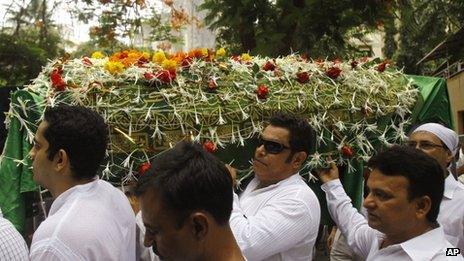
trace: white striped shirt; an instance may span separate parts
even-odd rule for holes
[[[17,261],[29,260],[28,253],[28,249],[26,244],[23,238],[10,221],[4,218],[0,209],[0,260]]]
[[[230,225],[238,244],[246,258],[251,261],[260,260],[306,260],[312,260],[314,246],[318,232],[320,220],[320,207],[317,197],[297,173],[290,177],[277,183],[261,189],[256,189],[259,183],[256,177],[252,180],[243,193],[240,198],[234,193],[233,209],[230,220]]]

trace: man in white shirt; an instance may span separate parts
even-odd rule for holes
[[[71,261],[82,260],[135,260],[135,248],[136,238],[135,216],[127,198],[122,192],[107,182],[98,179],[97,172],[104,158],[108,142],[108,128],[102,117],[95,112],[85,107],[77,106],[60,105],[55,107],[46,109],[43,120],[40,124],[34,138],[34,145],[29,154],[33,161],[32,166],[34,181],[49,190],[54,198],[48,217],[41,224],[34,234],[30,254],[31,260],[67,260]]]
[[[16,229],[11,222],[3,217],[1,210],[0,211],[0,260],[19,261],[28,260],[28,256],[29,254],[27,246],[24,239],[21,235]]]
[[[239,197],[234,193],[234,201],[232,214],[230,220],[231,227],[237,241],[246,258],[251,261],[260,260],[312,260],[314,246],[318,232],[320,220],[320,206],[317,198],[298,173],[307,157],[314,148],[314,133],[306,120],[290,115],[278,113],[270,121],[269,125],[262,132],[259,145],[256,149],[253,160],[254,178]]]
[[[232,180],[224,164],[197,144],[181,141],[175,147],[160,154],[154,159],[148,172],[138,180],[135,192],[139,199],[145,231],[145,247],[151,247],[161,260],[241,261],[245,260],[234,237],[229,224],[229,220],[232,208]]]
[[[453,247],[446,239],[442,227],[436,222],[444,189],[443,170],[437,162],[421,151],[408,147],[394,146],[374,156],[369,160],[368,165],[372,170],[367,183],[369,193],[363,204],[368,214],[367,220],[353,207],[340,182],[337,168],[333,162],[330,169],[319,171],[319,177],[323,183],[322,188],[326,193],[327,204],[331,215],[338,227],[346,237],[348,243],[353,250],[365,260],[387,261],[396,260],[464,260],[461,255],[453,256],[448,256],[449,252]]]
[[[426,123],[415,129],[410,136],[408,141],[408,145],[419,149],[435,159],[445,170],[444,175],[445,179],[444,196],[440,206],[440,213],[437,220],[441,224],[449,242],[460,249],[462,254],[464,251],[464,185],[457,181],[453,175],[448,170],[451,164],[459,150],[459,142],[458,135],[452,130],[436,123]]]

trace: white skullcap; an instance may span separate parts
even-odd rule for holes
[[[413,131],[413,133],[421,131],[424,131],[429,132],[433,134],[439,138],[446,146],[451,152],[453,156],[455,156],[459,148],[459,139],[457,133],[452,130],[440,124],[434,123],[427,123],[422,125],[421,125]]]

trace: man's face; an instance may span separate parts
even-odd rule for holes
[[[149,189],[139,198],[142,213],[142,217],[146,230],[144,244],[147,247],[152,247],[157,255],[163,260],[193,260],[197,259],[200,248],[196,242],[188,225],[184,224],[180,229],[177,223],[178,219],[167,208],[162,206],[163,205],[157,192]]]
[[[46,188],[49,188],[51,183],[54,170],[54,160],[49,160],[47,152],[49,145],[48,141],[44,138],[44,132],[48,126],[48,124],[46,121],[42,121],[40,124],[34,137],[34,144],[32,148],[29,153],[29,155],[32,160],[32,164],[33,180],[37,183]]]
[[[408,234],[407,229],[411,227],[414,223],[418,221],[416,213],[416,207],[415,200],[408,201],[408,193],[409,181],[404,176],[391,176],[383,175],[379,170],[374,169],[371,173],[367,182],[368,187],[370,192],[364,201],[363,206],[367,209],[368,215],[368,222],[369,226],[385,234],[389,235]]]
[[[266,150],[264,144],[256,148],[253,163],[254,174],[256,175],[261,183],[267,183],[272,184],[284,179],[298,171],[295,167],[292,158],[289,162],[285,162],[291,153],[289,141],[289,130],[279,127],[268,125],[261,134],[261,139],[264,141],[269,141],[281,144],[285,148],[280,152],[276,154],[273,154]]]
[[[440,165],[445,168],[448,166],[452,159],[451,152],[443,145],[441,141],[437,136],[432,133],[425,131],[418,131],[411,134],[408,141],[409,145],[421,150],[439,162]]]

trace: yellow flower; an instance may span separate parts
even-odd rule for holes
[[[159,64],[161,64],[165,59],[166,61],[166,57],[165,53],[161,50],[159,51],[157,51],[153,56],[153,62],[155,62]]]
[[[167,70],[171,71],[175,71],[177,67],[177,62],[175,60],[165,59],[162,63],[162,67]]]
[[[206,48],[201,48],[201,52],[202,56],[208,56],[208,49]]]
[[[124,64],[118,61],[108,61],[105,65],[105,69],[111,73],[111,74],[115,74],[120,73],[124,70]]]
[[[93,52],[91,56],[91,58],[100,59],[104,58],[105,56],[102,52],[98,51],[94,52]]]
[[[150,53],[145,51],[145,52],[142,53],[143,57],[148,60],[150,59]]]
[[[222,57],[226,55],[226,52],[224,48],[221,48],[216,51],[216,55],[219,57]]]
[[[252,58],[253,57],[248,54],[250,53],[242,53],[241,58],[241,60],[247,62],[245,61],[250,61]]]

